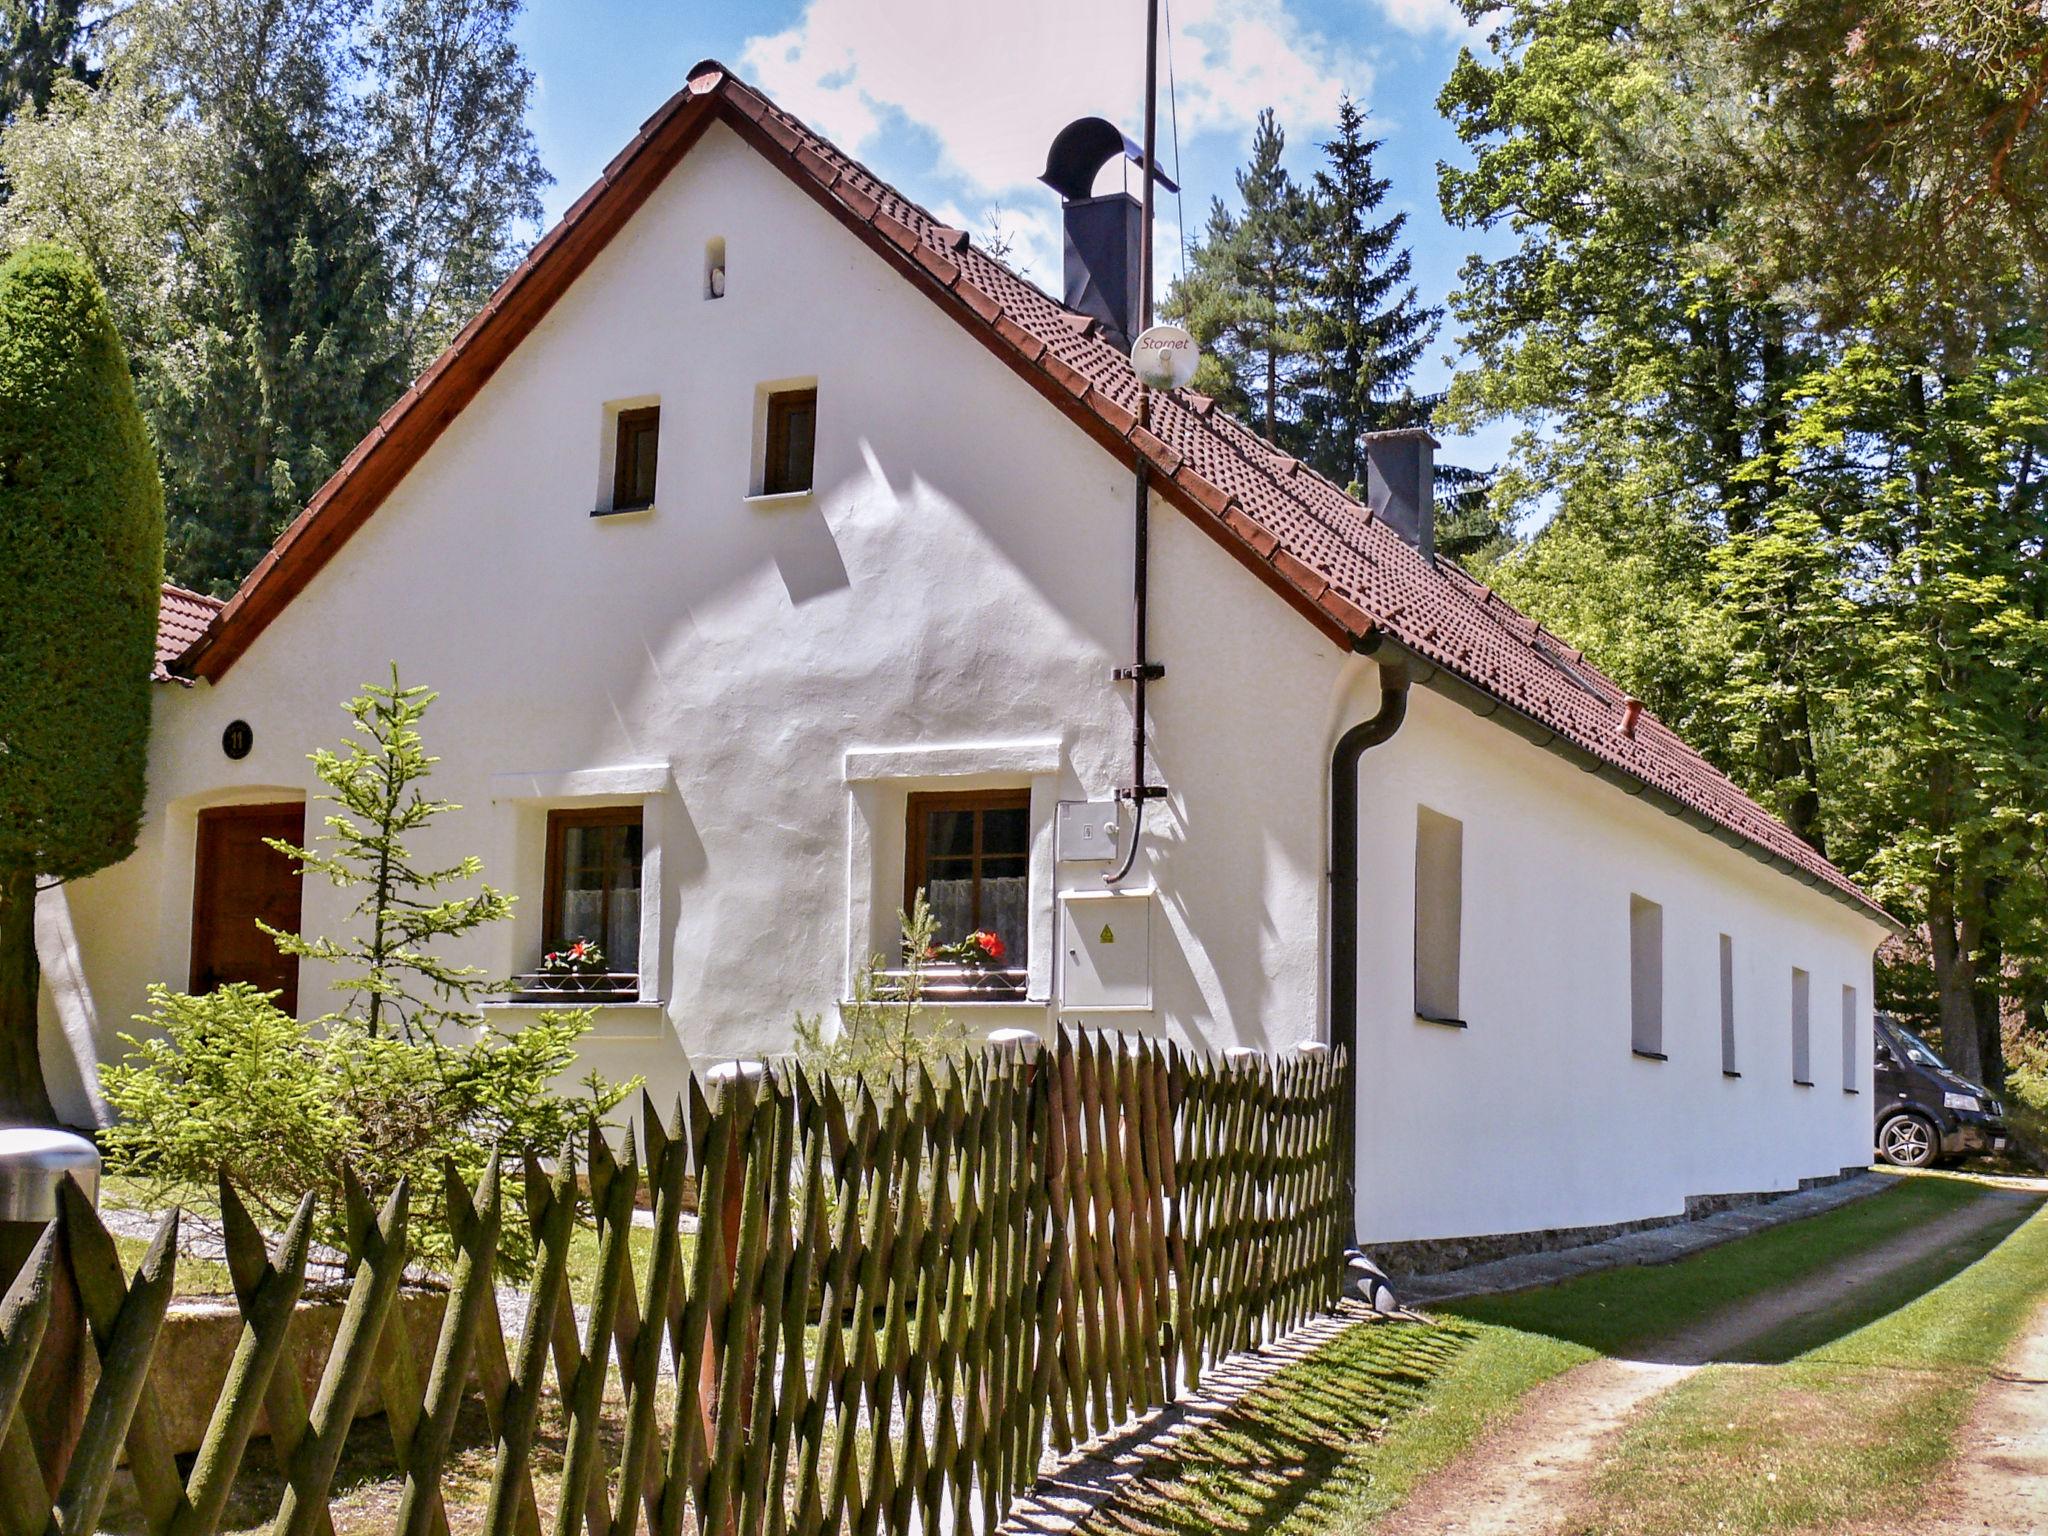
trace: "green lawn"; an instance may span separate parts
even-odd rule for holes
[[[2015,1231],[2001,1224],[1932,1266],[1894,1276],[1866,1306],[1872,1320],[1854,1330],[1778,1337],[1770,1355],[1785,1362],[1767,1370],[1711,1366],[1662,1399],[1629,1432],[1596,1489],[1604,1530],[1623,1536],[1686,1536],[1701,1530],[1761,1533],[1856,1525],[1903,1530],[1948,1458],[1979,1390],[2048,1293],[2048,1212],[2039,1212]]]
[[[1905,1179],[1869,1200],[1712,1249],[1673,1265],[1608,1271],[1541,1290],[1459,1304],[1430,1322],[1390,1322],[1353,1329],[1316,1355],[1287,1369],[1157,1462],[1087,1528],[1098,1533],[1269,1532],[1298,1536],[1362,1532],[1513,1409],[1528,1389],[1597,1354],[1620,1352],[1699,1321],[1729,1303],[1791,1281],[1981,1197],[1979,1187],[1954,1179]],[[1973,1248],[1829,1312],[1823,1327],[1836,1337],[1899,1305],[1913,1286],[1935,1286],[1981,1253]],[[1806,1347],[1788,1337],[1780,1347]]]

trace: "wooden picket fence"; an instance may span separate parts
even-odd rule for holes
[[[507,1206],[495,1169],[472,1191],[450,1176],[447,1214],[458,1250],[432,1360],[416,1361],[396,1311],[407,1254],[408,1192],[400,1186],[378,1210],[352,1189],[346,1306],[309,1403],[285,1327],[306,1281],[312,1197],[270,1246],[230,1194],[224,1200],[224,1240],[243,1325],[202,1446],[186,1465],[169,1451],[150,1366],[177,1262],[174,1216],[130,1280],[89,1203],[74,1189],[0,1309],[0,1536],[94,1531],[123,1451],[150,1536],[209,1536],[218,1529],[262,1410],[283,1486],[270,1528],[282,1536],[332,1536],[330,1494],[350,1435],[386,1437],[401,1491],[393,1530],[416,1536],[475,1530],[505,1536],[713,1533],[988,1531],[1037,1475],[1042,1458],[1126,1425],[1190,1388],[1215,1360],[1274,1338],[1336,1301],[1341,1272],[1340,1059],[1310,1055],[1220,1061],[1149,1041],[1068,1032],[1029,1056],[993,1050],[909,1079],[841,1090],[782,1063],[707,1094],[695,1084],[667,1124],[650,1111],[619,1157],[594,1137],[584,1158],[523,1171],[536,1259],[524,1319],[500,1312],[495,1257]],[[44,1465],[23,1403],[52,1305],[68,1281],[100,1367],[82,1429],[61,1465]],[[488,1502],[452,1508],[441,1484],[465,1394],[480,1395],[492,1443]],[[598,1227],[598,1276],[588,1296],[570,1296],[565,1267],[574,1224],[585,1209]],[[643,1177],[655,1218],[646,1273],[635,1274],[631,1236]],[[383,1424],[354,1417],[373,1378],[382,1390]],[[546,1479],[534,1456],[545,1423],[552,1426]],[[700,1219],[690,1238],[685,1192],[695,1188]]]

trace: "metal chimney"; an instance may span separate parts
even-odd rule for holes
[[[1368,463],[1366,504],[1384,522],[1428,560],[1434,559],[1434,454],[1440,444],[1426,428],[1414,427],[1368,432],[1363,437]]]
[[[1099,321],[1119,348],[1127,351],[1139,325],[1142,210],[1139,199],[1123,189],[1096,197],[1091,191],[1100,169],[1118,154],[1143,170],[1143,150],[1104,117],[1085,117],[1070,123],[1055,136],[1041,180],[1061,195],[1064,219],[1064,304]],[[1151,172],[1168,192],[1179,189],[1163,172]]]

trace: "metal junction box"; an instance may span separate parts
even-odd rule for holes
[[[1059,992],[1061,1007],[1076,1010],[1149,1010],[1152,1005],[1150,946],[1154,892],[1146,890],[1061,893]]]
[[[1057,860],[1064,862],[1108,862],[1117,858],[1120,812],[1118,803],[1112,800],[1082,802],[1060,801],[1057,808],[1055,834]]]

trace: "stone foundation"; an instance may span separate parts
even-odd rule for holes
[[[1867,1170],[1855,1165],[1835,1174],[1802,1179],[1796,1189],[1688,1196],[1682,1213],[1616,1223],[1509,1233],[1378,1243],[1367,1240],[1360,1245],[1398,1283],[1401,1278],[1437,1274],[1506,1258],[1560,1251],[1601,1242],[1629,1234],[1672,1226],[1736,1209],[1766,1204],[1796,1193],[1835,1184]]]

